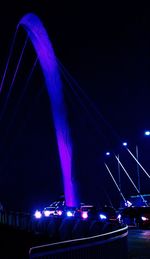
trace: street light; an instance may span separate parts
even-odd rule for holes
[[[150,131],[148,130],[147,129],[144,133],[145,136],[150,136]]]

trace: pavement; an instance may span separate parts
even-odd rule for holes
[[[128,259],[150,259],[150,230],[145,230],[137,229],[133,227],[131,228],[129,228],[128,235]]]

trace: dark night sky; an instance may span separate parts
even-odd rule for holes
[[[87,202],[93,202],[100,205],[107,202],[106,191],[116,206],[118,205],[119,195],[104,167],[104,154],[106,150],[111,149],[122,156],[122,159],[137,184],[136,167],[129,155],[119,147],[122,140],[127,140],[130,144],[131,150],[135,151],[135,145],[138,144],[140,160],[149,171],[149,161],[150,143],[143,136],[143,131],[150,128],[149,110],[150,80],[149,74],[150,68],[150,7],[142,5],[112,2],[105,4],[100,4],[96,1],[79,4],[75,1],[66,2],[62,1],[50,1],[46,0],[40,1],[14,1],[10,4],[8,0],[0,8],[0,76],[2,77],[9,50],[16,26],[22,16],[28,12],[33,12],[41,18],[49,34],[56,54],[59,59],[94,103],[101,116],[96,115],[86,102],[90,115],[86,112],[71,92],[69,87],[65,82],[65,97],[69,112],[69,118],[74,147],[75,180],[77,185],[80,199]],[[16,116],[10,125],[10,119],[24,84],[25,78],[32,66],[34,58],[34,52],[29,45],[24,63],[20,70],[22,74],[17,78],[5,116],[1,122],[0,135],[1,144],[0,149],[0,172],[1,176],[0,187],[0,196],[6,207],[18,209],[32,209],[36,206],[44,205],[57,198],[63,191],[58,155],[48,97],[44,88],[42,75],[38,66],[32,79]],[[123,193],[127,195],[136,193],[124,175],[122,174]],[[149,184],[145,175],[141,171],[141,188],[144,193],[149,193]],[[0,106],[2,110],[10,82],[7,78],[5,89],[1,95]],[[22,31],[18,37],[15,50],[21,48],[25,35]],[[117,178],[117,166],[112,157],[108,162]],[[13,73],[13,61],[10,65],[9,78]],[[14,64],[18,53],[15,52],[13,57]]]

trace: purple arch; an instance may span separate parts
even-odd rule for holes
[[[47,33],[41,21],[35,14],[29,13],[22,18],[17,26],[22,26],[26,30],[31,41],[37,54],[44,76],[51,104],[52,111],[57,140],[61,166],[63,175],[64,188],[64,192],[67,206],[75,206],[76,202],[73,182],[72,181],[72,146],[69,128],[67,120],[66,111],[62,89],[62,85],[58,71],[57,66],[55,55],[50,41]]]

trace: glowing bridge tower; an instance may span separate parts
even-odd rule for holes
[[[22,26],[27,32],[37,54],[44,76],[46,85],[50,99],[53,117],[56,134],[61,166],[63,175],[64,187],[64,192],[67,206],[75,206],[76,204],[75,194],[74,187],[72,180],[72,146],[67,118],[66,113],[66,108],[64,102],[63,94],[62,90],[62,86],[58,72],[56,60],[52,46],[47,33],[42,23],[39,18],[35,14],[29,13],[22,18],[17,26]]]

